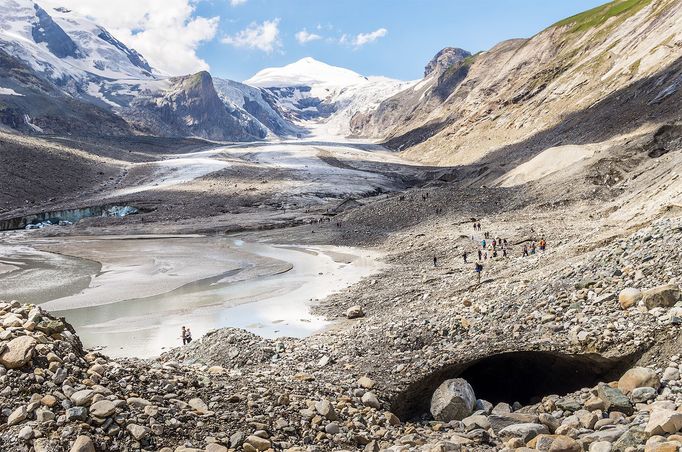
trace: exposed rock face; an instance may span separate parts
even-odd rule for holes
[[[470,384],[464,379],[458,378],[444,381],[434,393],[431,400],[431,413],[435,419],[447,422],[454,420],[461,420],[471,415],[476,402],[474,391]]]
[[[474,57],[460,81],[454,85],[447,77],[423,82],[416,97],[409,89],[385,101],[375,111],[355,119],[355,135],[382,137],[391,148],[409,151],[405,155],[423,162],[450,164],[472,164],[497,151],[503,152],[506,164],[525,161],[532,155],[559,143],[584,143],[601,141],[652,119],[661,124],[679,119],[671,107],[679,102],[680,92],[677,77],[681,62],[671,48],[650,59],[642,59],[641,55],[651,52],[670,40],[680,42],[682,34],[678,26],[682,11],[676,0],[654,0],[650,2],[634,2],[626,9],[611,3],[554,25],[528,40],[514,40],[503,42]],[[442,86],[448,86],[443,95],[437,96]],[[458,69],[456,64],[445,73]],[[641,101],[632,102],[633,97],[640,97]]]
[[[442,73],[448,69],[453,65],[472,55],[470,53],[460,48],[446,47],[437,53],[429,62],[426,66],[424,72],[424,79],[435,72],[439,74]]]
[[[129,115],[139,127],[146,128],[157,134],[175,136],[195,136],[215,140],[234,140],[239,141],[263,139],[267,132],[253,123],[231,115],[215,90],[211,76],[208,72],[203,71],[193,75],[174,78],[169,89],[154,94],[149,98],[141,98],[133,102],[129,110]]]

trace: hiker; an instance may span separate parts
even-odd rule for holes
[[[463,260],[465,264],[468,263],[467,258],[468,253],[465,251],[464,250],[462,257],[463,255]]]
[[[529,256],[528,250],[528,246],[525,244],[524,243],[523,250],[523,257],[525,257]]]
[[[185,336],[186,338],[187,344],[190,344],[192,341],[192,335],[190,330],[189,327],[186,330]]]
[[[539,243],[540,251],[543,251],[544,253],[546,246],[546,242],[544,238],[541,238],[540,242]]]
[[[437,256],[434,256],[433,259],[433,266],[436,267],[437,267]]]
[[[480,248],[478,251],[478,260],[480,261],[482,258],[482,252]]]
[[[503,257],[506,258],[507,256],[507,252],[506,248],[504,248],[502,249]]]
[[[536,243],[533,241],[531,245],[531,253],[532,255],[536,254]]]
[[[479,263],[476,263],[475,266],[475,271],[477,274],[477,279],[479,285],[481,281],[481,273],[483,269],[483,265]]]
[[[188,344],[187,343],[187,334],[186,327],[184,326],[182,326],[181,332],[181,336],[183,344],[184,345]]]
[[[477,225],[475,221],[473,224],[473,228],[475,232],[477,229]]]
[[[481,242],[482,248],[486,248],[486,241],[484,238]]]

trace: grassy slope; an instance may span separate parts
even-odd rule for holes
[[[552,26],[571,26],[569,32],[573,33],[584,32],[592,28],[600,26],[613,17],[619,17],[622,21],[635,14],[654,0],[616,0],[568,18],[556,23]]]

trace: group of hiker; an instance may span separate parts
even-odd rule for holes
[[[183,344],[184,345],[186,345],[192,342],[192,334],[189,328],[184,326],[182,326],[181,332],[181,336]]]
[[[474,270],[477,276],[478,283],[480,284],[482,271],[484,267],[482,262],[491,259],[499,257],[508,258],[509,245],[506,238],[495,237],[491,239],[491,233],[486,231],[483,235],[484,238],[480,241],[480,245],[477,250],[477,255],[478,259],[474,264]],[[522,256],[525,257],[536,253],[538,248],[544,252],[547,246],[547,243],[543,236],[539,242],[533,240],[529,245],[524,243]],[[462,254],[464,264],[469,264],[469,252],[465,250]],[[473,224],[474,231],[481,231],[481,223],[476,220]],[[438,258],[434,256],[432,261],[435,268],[438,264]],[[473,234],[471,237],[472,241],[476,240]]]

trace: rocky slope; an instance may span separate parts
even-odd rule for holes
[[[619,0],[560,22],[531,38],[507,41],[451,67],[448,73],[435,83],[428,78],[418,85],[424,93],[403,93],[386,101],[372,114],[354,118],[353,129],[356,134],[383,137],[392,148],[406,150],[406,155],[420,161],[464,165],[483,160],[492,161],[503,155],[508,164],[520,163],[549,147],[561,144],[583,144],[602,141],[627,132],[679,120],[680,72],[679,50],[682,40],[682,30],[679,26],[682,15],[682,4],[669,0]]]

